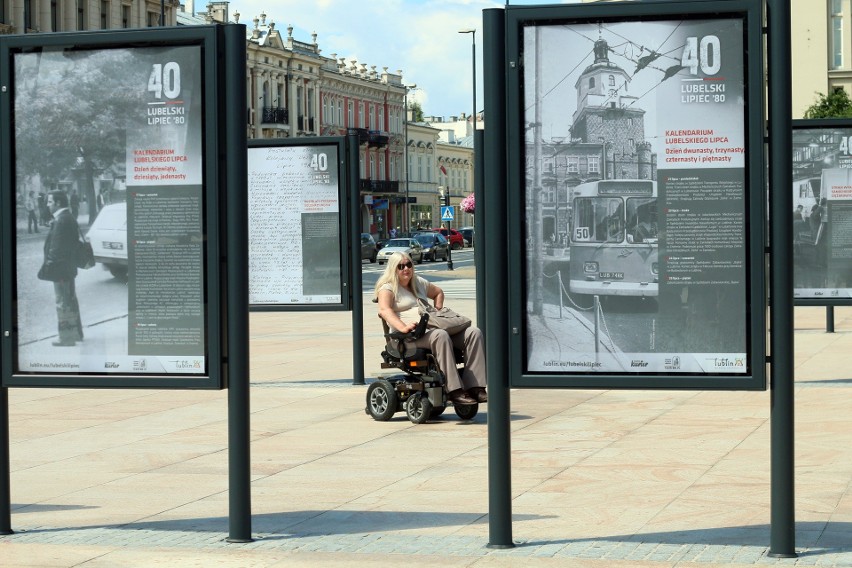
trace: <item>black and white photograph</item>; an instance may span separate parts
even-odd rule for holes
[[[15,243],[17,355],[15,372],[62,374],[202,374],[206,372],[205,233],[204,223],[201,54],[200,46],[88,49],[42,49],[17,53],[14,57],[14,120],[15,189],[27,208],[26,227],[19,227]]]
[[[343,272],[340,227],[341,222],[339,157],[337,146],[332,144],[314,145],[260,146],[249,147],[248,155],[249,227],[249,292],[251,305],[281,306],[332,305],[342,303]]]
[[[531,25],[524,27],[522,76],[525,166],[526,371],[541,373],[747,374],[747,296],[748,288],[746,171],[744,18],[725,17],[717,19],[657,19],[622,21],[609,20]]]
[[[794,297],[827,302],[852,298],[852,202],[852,150],[849,146],[852,141],[852,127],[793,128],[793,225]]]

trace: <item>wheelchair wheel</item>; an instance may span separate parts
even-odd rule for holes
[[[370,385],[366,393],[367,403],[367,411],[376,421],[388,421],[398,409],[399,401],[398,396],[395,389],[391,383],[385,380],[378,380]]]
[[[438,407],[433,407],[431,412],[430,415],[430,419],[434,419],[437,418],[443,414],[446,408],[446,406],[436,406]]]
[[[476,415],[478,411],[478,404],[474,404],[470,405],[454,405],[454,409],[457,416],[463,420],[469,420],[473,419]]]
[[[406,404],[406,412],[410,421],[415,424],[423,424],[431,417],[432,409],[432,405],[427,396],[422,392],[416,392],[410,396]]]

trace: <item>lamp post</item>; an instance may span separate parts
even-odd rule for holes
[[[476,145],[475,141],[476,137],[476,71],[475,28],[469,28],[471,29],[459,30],[459,34],[471,34],[472,42],[472,122],[471,145],[475,157],[476,151]],[[453,270],[451,256],[448,255],[448,269]],[[474,189],[476,186],[474,176],[472,174],[471,178]],[[448,229],[448,242],[450,235]],[[446,203],[449,205],[449,198]],[[449,249],[453,248],[450,245]],[[449,192],[449,188],[446,190]]]
[[[471,34],[472,40],[472,88],[473,94],[472,135],[476,132],[476,74],[475,35],[476,29],[464,29],[466,30],[461,30],[457,33],[464,34]]]
[[[409,182],[410,172],[408,154],[408,109],[407,98],[409,90],[413,90],[417,87],[416,83],[411,85],[404,85],[405,89],[404,100],[404,150],[405,172],[405,192],[404,217],[403,229],[406,234],[410,234],[410,214],[409,191]]]

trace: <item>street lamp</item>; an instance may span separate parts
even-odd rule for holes
[[[475,29],[467,29],[465,30],[461,30],[457,33],[464,34],[471,34],[472,38],[472,81],[473,101],[472,130],[472,134],[475,135],[476,127],[476,68],[475,61],[476,63],[475,46]]]
[[[405,172],[405,196],[403,229],[406,234],[410,234],[410,214],[409,191],[409,182],[410,172],[408,154],[408,109],[407,98],[409,90],[413,90],[417,88],[416,84],[404,85],[405,90],[404,99],[404,150]]]

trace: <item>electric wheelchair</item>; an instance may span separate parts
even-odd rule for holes
[[[381,367],[385,369],[396,368],[404,373],[382,378],[370,384],[366,396],[366,413],[378,421],[388,421],[396,413],[404,410],[412,423],[422,424],[443,414],[449,403],[445,389],[445,377],[431,351],[427,349],[414,347],[405,343],[406,339],[418,339],[425,333],[429,315],[424,313],[415,329],[409,333],[391,331],[387,323],[380,316],[387,344],[381,355],[383,359]],[[477,414],[479,404],[470,405],[453,405],[456,415],[463,420],[470,420]],[[458,365],[464,365],[463,357],[461,351],[455,350],[454,354]],[[464,368],[459,367],[459,373]]]

